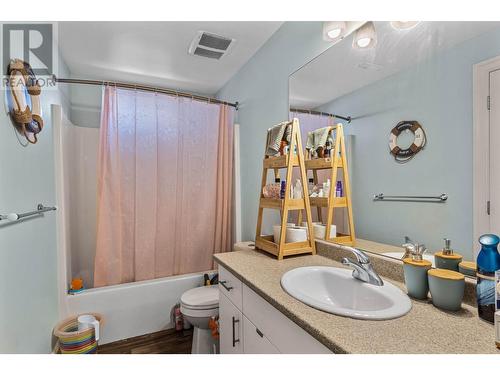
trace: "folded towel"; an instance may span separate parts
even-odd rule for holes
[[[266,150],[266,156],[274,156],[279,152],[281,141],[286,140],[289,144],[291,137],[291,126],[288,126],[289,122],[287,121],[276,125],[269,129],[267,133]]]
[[[317,150],[318,147],[325,147],[327,141],[330,128],[331,127],[326,127],[318,129],[308,133],[306,148],[309,149]]]

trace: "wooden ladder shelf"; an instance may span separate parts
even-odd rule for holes
[[[329,242],[337,243],[351,246],[355,245],[355,233],[352,210],[352,205],[350,183],[348,172],[343,128],[342,124],[338,124],[330,127],[329,132],[335,132],[335,142],[331,157],[327,158],[310,159],[305,161],[306,170],[313,170],[314,185],[318,184],[318,170],[324,170],[329,169],[331,172],[329,177],[331,182],[329,197],[310,197],[310,204],[317,207],[318,220],[322,222],[322,208],[327,208],[327,214],[325,240]],[[349,234],[337,233],[335,237],[331,237],[330,229],[334,218],[334,210],[338,208],[346,208],[348,217],[348,224]],[[344,197],[336,197],[336,185],[338,169],[342,169]]]
[[[294,119],[286,126],[291,126],[291,137],[288,154],[275,157],[266,157],[263,161],[263,170],[261,183],[260,196],[257,224],[255,243],[256,248],[267,252],[275,256],[280,260],[286,256],[302,254],[316,254],[315,243],[313,235],[312,218],[310,206],[305,163],[302,146],[300,128],[298,119]],[[306,241],[286,243],[286,230],[288,218],[288,213],[293,210],[305,210],[307,223],[308,233]],[[263,189],[267,183],[268,170],[273,168],[275,176],[279,175],[279,169],[286,169],[286,187],[283,199],[279,199],[265,198],[262,193]],[[280,239],[279,243],[275,243],[272,235],[267,236],[261,234],[263,218],[263,208],[280,210],[281,218],[281,226]],[[292,183],[292,173],[294,167],[298,167],[300,171],[300,179],[303,190],[303,197],[300,199],[291,199],[290,194]]]

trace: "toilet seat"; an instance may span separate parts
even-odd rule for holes
[[[209,310],[218,309],[219,301],[219,290],[217,284],[212,286],[205,286],[199,287],[189,290],[182,294],[181,299],[181,306],[188,310]]]
[[[181,313],[186,316],[188,317],[197,318],[205,318],[216,317],[219,315],[219,311],[218,307],[211,309],[192,309],[181,304]]]

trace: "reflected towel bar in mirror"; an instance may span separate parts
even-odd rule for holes
[[[428,202],[443,203],[447,201],[448,195],[444,193],[438,196],[406,196],[402,195],[398,196],[394,195],[384,195],[382,192],[373,196],[373,201],[399,201],[422,202]]]
[[[0,220],[16,221],[20,219],[29,217],[42,214],[42,213],[50,211],[53,211],[57,209],[56,207],[46,207],[42,204],[38,204],[36,210],[28,212],[18,214],[16,213],[10,213],[6,215],[0,215]]]

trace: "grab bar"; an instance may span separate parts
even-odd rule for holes
[[[373,201],[399,201],[428,202],[443,203],[447,201],[448,195],[444,193],[438,196],[408,196],[402,195],[398,196],[394,195],[384,195],[382,192],[373,196]]]
[[[47,207],[40,203],[39,205],[38,203],[36,210],[28,212],[18,214],[16,213],[12,213],[5,215],[0,215],[0,220],[7,220],[12,222],[24,218],[42,214],[42,213],[50,211],[53,211],[57,209],[57,207]]]

